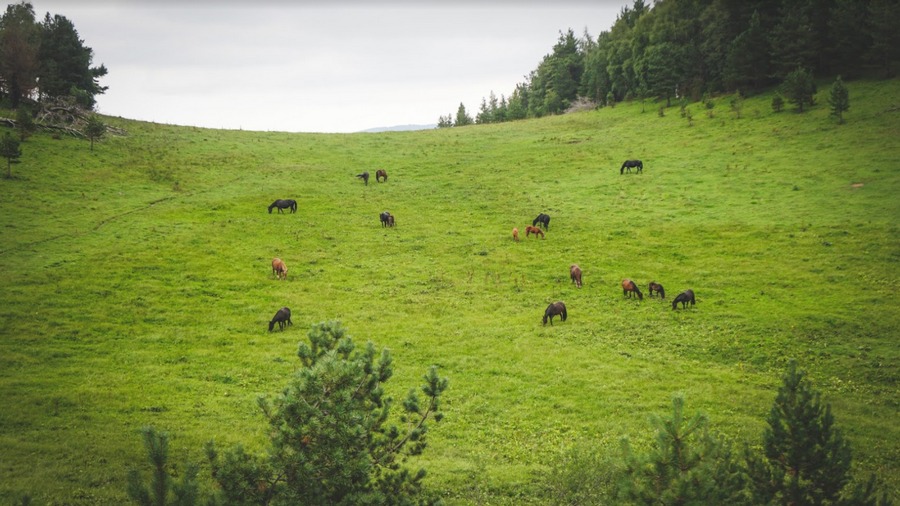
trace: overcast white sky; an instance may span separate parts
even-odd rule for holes
[[[93,65],[105,64],[109,72],[100,82],[110,88],[97,98],[99,113],[170,124],[232,129],[301,132],[354,132],[375,127],[436,123],[440,115],[455,114],[461,102],[473,118],[489,92],[506,96],[551,52],[561,33],[571,28],[579,38],[586,28],[593,38],[611,28],[622,7],[634,3],[630,0],[551,0],[425,1],[403,0],[383,1],[345,0],[316,2],[213,0],[30,0],[40,21],[46,12],[63,15],[73,22],[85,44],[94,50]]]

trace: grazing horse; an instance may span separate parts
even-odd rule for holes
[[[285,325],[292,325],[291,316],[291,312],[289,308],[284,307],[278,310],[273,318],[269,323],[269,331],[273,330],[276,323],[278,324],[280,330],[284,330]]]
[[[572,264],[570,267],[570,277],[572,281],[576,284],[576,287],[581,288],[582,286],[582,271],[577,264]]]
[[[532,226],[538,226],[540,223],[543,227],[546,231],[548,229],[550,220],[550,216],[541,212],[533,221]]]
[[[286,280],[288,269],[284,261],[277,257],[272,259],[272,271],[277,279]]]
[[[283,209],[290,209],[291,214],[297,212],[297,201],[290,199],[278,199],[273,202],[268,208],[269,215],[272,213],[273,208],[278,208],[278,213],[283,213]]]
[[[559,301],[560,302],[551,303],[545,311],[542,322],[545,326],[549,318],[551,326],[553,325],[552,321],[553,317],[559,315],[562,321],[566,321],[567,317],[567,313],[565,305],[563,302]]]
[[[672,309],[675,310],[678,302],[681,302],[684,310],[688,302],[693,306],[695,305],[695,297],[694,292],[690,289],[688,289],[679,294],[673,301],[672,305]]]
[[[518,242],[519,240],[519,233],[518,228],[516,228],[514,227],[512,231],[512,236],[514,241]]]
[[[654,291],[658,293],[663,300],[665,297],[665,292],[664,287],[660,284],[654,281],[649,283],[649,296],[652,298]]]
[[[623,295],[630,297],[632,296],[632,293],[636,294],[641,301],[642,299],[642,293],[639,289],[636,283],[631,280],[626,278],[622,280]]]
[[[544,233],[539,227],[531,226],[526,226],[526,237],[528,237],[532,234],[536,235],[535,236],[539,235],[543,238],[545,238]]]
[[[381,223],[383,227],[394,227],[394,216],[389,213],[388,211],[384,211],[379,215]]]
[[[367,186],[369,178],[369,174],[368,172],[364,172],[362,173],[357,175],[356,177],[362,179]]]
[[[642,173],[643,165],[642,160],[626,160],[620,169],[620,175],[624,173],[625,169],[627,168],[629,173],[631,172],[631,168],[636,168],[636,173]]]
[[[380,169],[376,171],[376,181],[378,182],[382,182],[381,179],[382,177],[384,182],[386,182],[388,176],[386,172],[384,169]]]

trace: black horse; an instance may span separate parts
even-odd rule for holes
[[[394,216],[389,213],[388,211],[384,211],[379,215],[381,223],[383,227],[394,227]]]
[[[533,221],[532,226],[538,226],[538,224],[541,224],[545,230],[548,230],[550,220],[550,216],[541,212]]]
[[[297,212],[297,201],[290,199],[278,199],[271,204],[268,208],[269,215],[272,213],[273,208],[278,208],[278,213],[283,213],[283,209],[290,209],[291,214]]]
[[[272,331],[276,323],[279,325],[279,329],[283,330],[286,324],[288,325],[292,325],[291,318],[291,312],[289,308],[284,307],[278,310],[273,318],[269,323],[268,331]]]
[[[627,168],[629,173],[631,172],[631,168],[636,168],[636,173],[642,173],[643,165],[642,160],[626,160],[620,169],[620,174],[624,174],[625,169]]]
[[[362,173],[357,175],[356,177],[362,179],[367,186],[369,178],[369,174],[368,172],[364,172]]]
[[[675,310],[678,302],[682,302],[682,308],[685,309],[688,302],[693,306],[695,305],[695,296],[692,290],[688,289],[676,296],[672,304],[672,309]]]
[[[545,326],[549,318],[551,326],[553,325],[552,320],[553,316],[559,315],[562,321],[566,321],[567,317],[567,312],[565,304],[559,300],[559,302],[551,303],[545,311],[542,322]]]

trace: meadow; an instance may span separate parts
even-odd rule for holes
[[[429,447],[416,463],[428,469],[427,485],[451,504],[548,504],[547,471],[572,446],[589,446],[615,459],[623,435],[639,445],[651,439],[649,415],[669,413],[673,394],[684,394],[687,412],[706,412],[713,428],[733,440],[758,445],[785,366],[794,358],[831,406],[837,423],[853,446],[855,475],[877,474],[896,501],[900,498],[900,366],[898,286],[900,270],[900,80],[848,82],[852,104],[843,126],[828,117],[827,83],[820,83],[817,107],[803,114],[771,111],[769,94],[746,99],[739,119],[721,96],[711,114],[700,104],[691,104],[692,125],[673,106],[660,118],[656,104],[627,103],[600,110],[511,123],[413,132],[310,134],[213,130],[104,118],[129,134],[107,137],[90,151],[88,141],[39,133],[22,144],[23,159],[0,184],[0,501],[8,505],[28,494],[37,505],[124,504],[126,470],[145,463],[139,429],[149,425],[171,433],[171,460],[202,462],[204,441],[265,448],[265,423],[255,399],[279,393],[298,366],[297,346],[312,323],[338,319],[359,342],[391,349],[396,373],[387,386],[398,400],[434,365],[451,381],[443,401],[445,420],[431,426]],[[569,320],[541,326],[544,307],[558,299],[567,303]],[[541,211],[553,217],[545,239],[525,238],[524,229]],[[282,305],[293,310],[293,327],[268,333],[268,321]],[[268,214],[266,207],[278,197],[298,200],[297,214]],[[688,287],[696,291],[696,307],[672,311],[671,298]],[[623,297],[620,282],[632,278],[646,294],[642,301]],[[269,264],[276,255],[289,266],[287,281],[276,281]],[[623,159],[642,158],[643,173],[619,174]],[[584,287],[576,289],[567,276],[572,262],[584,269]],[[666,301],[646,295],[650,280],[665,285]],[[386,209],[396,216],[397,227],[382,228],[377,215]],[[374,182],[377,168],[387,169],[388,182]],[[354,176],[364,170],[374,175],[367,186]],[[522,241],[512,241],[511,228],[519,227]]]

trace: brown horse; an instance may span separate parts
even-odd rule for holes
[[[622,280],[623,295],[631,297],[633,293],[637,295],[640,301],[643,298],[642,293],[639,289],[636,283],[631,280],[626,278]]]
[[[513,227],[512,234],[513,240],[518,242],[519,240],[519,233],[518,228]]]
[[[565,304],[560,301],[559,302],[551,303],[547,308],[544,315],[541,323],[545,326],[549,318],[552,327],[553,324],[552,321],[553,316],[559,315],[562,321],[566,321],[567,317],[567,312]]]
[[[277,257],[272,259],[272,271],[278,280],[279,279],[286,280],[287,273],[288,269],[284,261]]]
[[[383,178],[383,181],[386,182],[388,176],[387,175],[386,171],[384,169],[380,169],[376,171],[376,181],[378,182],[382,182],[381,178]]]
[[[526,226],[526,237],[528,237],[532,234],[537,235],[535,236],[540,235],[542,239],[545,238],[543,230],[541,230],[541,228],[534,226]]]
[[[664,287],[660,284],[654,281],[649,283],[649,296],[652,297],[654,293],[654,291],[658,293],[661,299],[665,299],[665,292]]]
[[[695,305],[695,297],[694,292],[690,289],[688,289],[678,295],[673,301],[672,305],[672,309],[675,310],[678,302],[682,302],[682,308],[685,309],[688,302],[693,306]]]
[[[572,264],[570,267],[570,277],[572,281],[576,284],[576,287],[581,288],[582,286],[582,271],[577,264]]]

